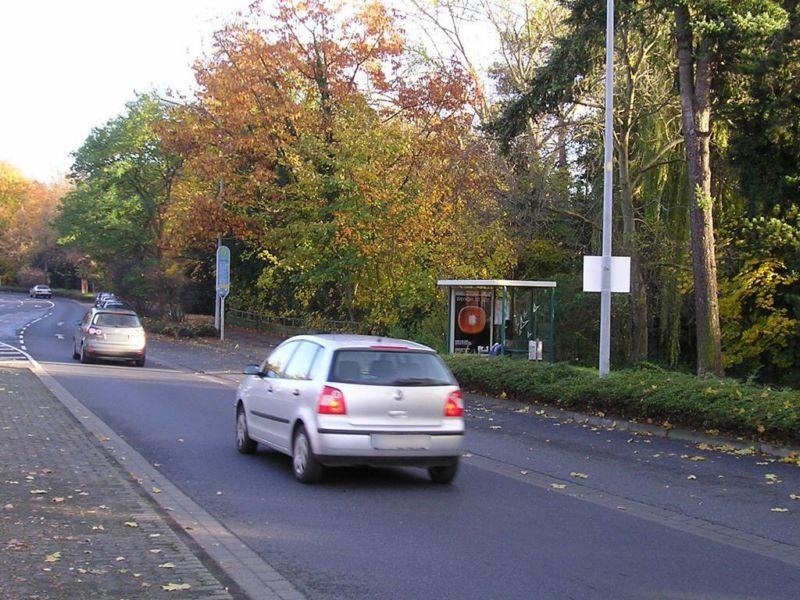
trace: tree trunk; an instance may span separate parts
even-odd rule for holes
[[[696,321],[697,375],[711,374],[722,375],[721,342],[717,288],[714,234],[712,212],[710,156],[709,150],[711,110],[709,103],[713,57],[710,49],[696,48],[690,27],[690,15],[687,5],[680,5],[675,8],[676,29],[679,69],[679,83],[684,141],[688,171]]]

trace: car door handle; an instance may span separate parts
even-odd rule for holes
[[[293,395],[295,396],[299,396],[300,394],[300,390],[298,389],[294,389],[292,392]]]

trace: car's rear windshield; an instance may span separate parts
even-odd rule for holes
[[[430,352],[381,350],[367,349],[341,349],[334,354],[329,377],[330,382],[353,383],[372,385],[420,386],[437,386],[456,385],[455,378],[439,356]]]
[[[137,315],[108,313],[100,313],[95,316],[94,324],[99,326],[116,327],[140,327],[141,325]]]

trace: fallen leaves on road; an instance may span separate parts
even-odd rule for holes
[[[554,489],[560,489],[558,490],[564,489],[567,487],[566,484],[552,483],[551,482],[550,487]]]
[[[687,480],[697,480],[697,477],[694,475],[689,475],[688,477],[687,475]]]
[[[800,455],[794,453],[790,453],[789,455],[780,459],[780,462],[786,464],[792,464],[796,466],[800,466]]]
[[[61,557],[61,553],[62,552],[58,551],[51,554],[50,554],[45,557],[45,562],[50,563],[54,563],[60,561]]]
[[[133,521],[127,521],[124,523],[126,527],[135,528],[139,527],[139,525],[137,522]]]
[[[771,512],[780,513],[785,513],[789,512],[789,509],[787,508],[780,507],[776,507],[771,509]]]
[[[572,477],[582,479],[588,479],[589,475],[579,472],[571,472],[570,475]]]
[[[171,562],[167,562],[159,565],[158,564],[159,568],[169,569],[173,569],[175,568],[175,564]]]
[[[173,583],[169,583],[161,586],[163,590],[168,591],[180,591],[187,590],[191,589],[191,585],[185,583],[181,584]]]

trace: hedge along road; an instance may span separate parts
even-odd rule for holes
[[[152,344],[145,370],[110,364],[81,365],[71,360],[70,336],[58,339],[59,328],[81,316],[80,305],[56,298],[55,318],[43,319],[27,329],[25,339],[29,352],[63,385],[178,486],[310,598],[795,598],[800,576],[800,532],[797,519],[800,470],[764,457],[712,453],[677,441],[569,423],[494,400],[469,397],[468,436],[463,468],[453,487],[432,485],[424,472],[410,469],[349,469],[330,472],[321,486],[303,486],[293,481],[288,458],[262,449],[255,457],[239,456],[233,445],[233,392],[236,378],[215,367],[234,362],[237,356],[200,346],[163,342]]]

